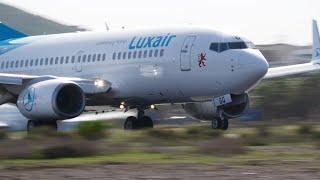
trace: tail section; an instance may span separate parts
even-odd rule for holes
[[[18,38],[27,37],[27,35],[16,30],[7,26],[0,22],[0,41],[3,41],[4,40]]]
[[[312,57],[312,61],[319,60],[320,60],[320,40],[318,27],[317,22],[316,20],[313,20],[313,40],[312,51],[313,49]]]

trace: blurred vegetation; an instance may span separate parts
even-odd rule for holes
[[[85,121],[87,122],[82,122],[79,124],[78,131],[79,135],[87,139],[92,140],[96,140],[101,139],[106,137],[108,133],[107,130],[111,128],[111,125],[106,122],[102,121]]]
[[[8,136],[8,134],[6,130],[0,130],[0,140],[6,139]]]
[[[312,74],[312,75],[303,77],[299,77],[274,80],[265,80],[256,88],[250,93],[252,101],[252,107],[257,107],[263,109],[263,119],[266,120],[274,119],[279,120],[283,119],[286,120],[300,120],[298,121],[309,119],[319,118],[320,113],[319,113],[318,109],[320,109],[320,81],[319,74]]]
[[[234,127],[229,131],[222,131],[212,130],[209,124],[203,123],[196,125],[180,127],[162,126],[153,129],[137,131],[125,131],[116,128],[111,124],[100,122],[93,122],[91,123],[82,123],[77,130],[69,132],[57,133],[49,132],[48,129],[41,129],[29,135],[22,133],[8,133],[7,138],[0,140],[0,168],[5,164],[9,166],[24,165],[27,161],[31,164],[45,160],[44,166],[53,163],[61,162],[62,165],[67,162],[71,164],[116,162],[155,163],[167,162],[176,163],[196,162],[203,163],[212,163],[224,161],[237,162],[243,162],[257,158],[268,160],[291,159],[298,160],[309,157],[315,159],[320,156],[319,148],[320,130],[320,123],[302,123],[299,125],[286,125],[258,124],[253,127],[241,126]],[[79,132],[85,129],[84,134],[91,132],[99,132],[93,137],[84,135]],[[16,162],[24,162],[21,164]]]

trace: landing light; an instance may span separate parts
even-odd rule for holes
[[[120,106],[120,109],[124,109],[125,107],[122,103]]]
[[[155,105],[151,105],[150,107],[151,109],[155,109],[157,107]]]
[[[95,81],[94,84],[95,86],[100,87],[104,87],[105,86],[105,82],[102,80],[99,79]]]

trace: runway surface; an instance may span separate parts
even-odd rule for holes
[[[264,164],[234,166],[224,165],[203,165],[191,164],[185,165],[181,164],[161,165],[134,165],[136,164],[102,165],[70,167],[44,168],[18,169],[14,169],[0,170],[0,179],[24,179],[28,180],[39,179],[46,179],[50,180],[63,179],[115,179],[119,180],[136,179],[146,179],[150,180],[167,179],[181,179],[185,180],[204,179],[232,180],[235,179],[239,180],[258,179],[268,180],[299,179],[306,179],[311,180],[320,178],[320,174],[319,167],[313,161],[295,162],[289,162],[283,162]]]

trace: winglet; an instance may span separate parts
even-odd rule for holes
[[[318,27],[317,22],[316,20],[313,20],[313,40],[312,51],[313,49],[312,57],[312,61],[319,60],[320,60],[320,40]]]

